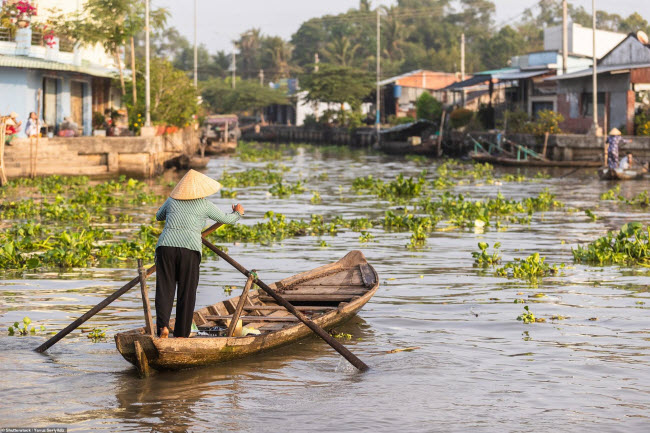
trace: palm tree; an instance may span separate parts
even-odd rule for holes
[[[241,34],[239,40],[234,41],[235,45],[239,50],[239,58],[241,74],[248,79],[257,75],[260,64],[261,32],[260,28],[253,28]]]
[[[355,56],[356,52],[362,47],[359,43],[354,44],[348,36],[342,36],[326,44],[323,54],[328,62],[340,66],[352,66],[357,64],[358,62]]]
[[[383,54],[389,59],[394,61],[399,60],[403,57],[403,46],[406,39],[407,31],[406,27],[396,15],[398,11],[393,5],[389,8],[385,8],[386,14],[382,27],[382,36]]]
[[[266,49],[266,53],[270,56],[269,60],[270,64],[270,76],[272,80],[276,80],[280,78],[288,78],[292,70],[290,63],[293,47],[293,45],[279,37],[270,37],[265,40]]]

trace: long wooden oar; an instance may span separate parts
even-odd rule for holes
[[[121,288],[112,294],[73,322],[50,339],[34,350],[37,352],[42,353],[96,314],[132,288],[140,283],[140,276],[133,279]],[[223,224],[217,223],[202,232],[202,237],[218,229]],[[148,277],[156,271],[156,267],[155,265],[146,270],[146,276]]]
[[[206,239],[202,239],[203,244],[243,274],[254,281],[258,286],[273,298],[277,303],[285,308],[333,348],[354,366],[362,372],[368,370],[368,366],[328,333],[323,329],[300,312],[295,307],[267,285],[256,277],[256,275],[250,272],[234,260],[227,254],[219,249]]]

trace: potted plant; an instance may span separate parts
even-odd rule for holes
[[[94,112],[92,117],[93,133],[94,136],[106,136],[106,132],[105,125],[106,119],[104,115],[100,112]]]

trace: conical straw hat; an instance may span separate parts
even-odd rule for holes
[[[169,196],[179,200],[188,200],[206,197],[215,193],[221,189],[222,185],[215,180],[195,170],[190,170],[179,182]]]
[[[610,130],[609,135],[619,135],[619,136],[621,135],[621,131],[619,129],[615,128],[614,128]]]

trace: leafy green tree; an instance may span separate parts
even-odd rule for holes
[[[415,103],[416,107],[416,114],[418,119],[435,120],[439,119],[442,113],[442,104],[434,97],[430,93],[425,91],[418,97]]]
[[[509,26],[505,26],[499,30],[500,31],[490,38],[483,40],[481,52],[481,58],[484,65],[487,69],[495,69],[505,67],[508,63],[511,57],[521,53],[522,47],[526,45],[526,42],[521,34]]]
[[[126,92],[120,56],[120,50],[128,41],[144,29],[144,0],[87,0],[84,5],[83,10],[73,15],[60,13],[52,16],[50,20],[55,31],[59,35],[68,37],[85,45],[101,44],[107,52],[114,56],[119,70],[122,95]],[[168,14],[166,10],[158,8],[151,11],[152,27],[163,27]]]
[[[222,114],[234,112],[243,112],[248,111],[256,113],[268,106],[276,104],[281,105],[287,105],[289,102],[286,96],[282,91],[271,88],[267,86],[261,86],[257,80],[238,80],[234,90],[229,79],[213,79],[201,84],[201,93],[204,100],[214,112]]]
[[[341,104],[341,111],[343,108],[343,104],[348,103],[354,111],[359,108],[363,99],[369,96],[374,86],[374,81],[369,73],[359,69],[345,66],[340,66],[328,64],[321,64],[318,72],[314,72],[304,75],[301,79],[301,88],[307,91],[307,100]]]
[[[181,127],[191,123],[198,110],[197,93],[192,81],[185,72],[177,69],[169,61],[158,58],[152,58],[150,63],[151,85],[151,116],[152,122],[173,125]],[[145,109],[145,103],[144,98],[138,98],[137,103],[133,104],[131,93],[133,82],[127,82],[127,92],[125,99],[126,105],[133,108],[129,112],[131,124],[137,128],[142,125],[136,125],[138,116],[143,117]],[[140,70],[137,75],[136,84],[139,94],[144,94],[144,72]]]

